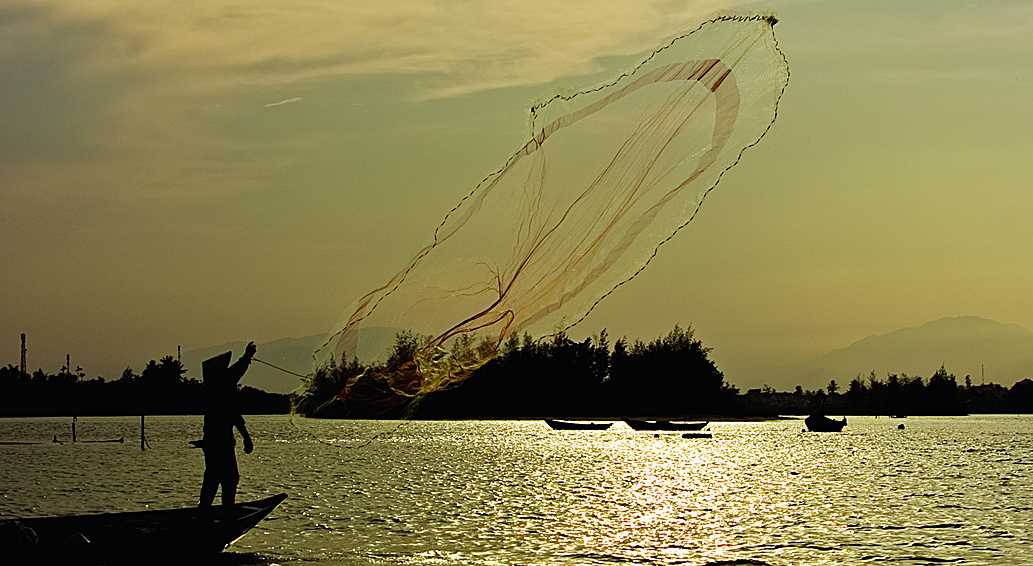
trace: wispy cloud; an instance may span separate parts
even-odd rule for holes
[[[304,99],[301,97],[295,97],[287,99],[276,102],[265,104],[264,107],[267,108],[276,107],[285,105],[299,102]]]
[[[280,129],[275,145],[254,134],[284,127],[244,113],[257,97],[267,96],[258,108],[274,108],[303,101],[301,96],[282,98],[285,90],[353,76],[421,75],[407,95],[424,98],[457,96],[500,87],[532,85],[597,70],[599,57],[640,53],[715,11],[741,4],[746,0],[647,1],[633,4],[622,0],[532,0],[518,4],[479,0],[381,0],[377,2],[308,1],[287,6],[276,0],[255,0],[245,3],[193,0],[174,3],[114,0],[23,0],[17,9],[0,9],[0,74],[13,75],[25,95],[0,102],[5,114],[23,117],[24,127],[0,129],[0,148],[21,148],[32,155],[0,165],[9,177],[17,172],[27,179],[39,168],[75,168],[63,155],[91,152],[92,185],[125,195],[189,198],[213,191],[243,192],[281,159],[275,148],[289,142]],[[40,124],[49,124],[54,133],[43,135]],[[257,128],[242,136],[245,127]]]
[[[560,3],[543,0],[504,4],[488,0],[440,2],[429,0],[386,0],[375,2],[312,1],[288,6],[273,0],[258,0],[244,5],[196,0],[171,4],[109,0],[79,2],[72,0],[34,0],[63,21],[103,27],[113,34],[108,48],[83,62],[98,67],[130,65],[161,70],[206,87],[262,83],[289,83],[331,75],[421,73],[445,73],[454,84],[438,93],[456,94],[497,87],[546,82],[564,74],[587,72],[597,57],[637,53],[713,11],[749,3],[742,0],[702,0],[680,3],[659,0],[631,3],[621,0],[572,0]]]

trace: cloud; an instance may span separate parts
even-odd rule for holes
[[[364,74],[433,73],[447,75],[453,84],[439,90],[438,95],[459,94],[497,87],[543,83],[560,76],[594,71],[593,60],[602,56],[634,54],[681,30],[708,13],[745,3],[740,0],[702,0],[677,4],[661,0],[633,3],[622,0],[575,0],[559,3],[543,0],[504,4],[489,0],[438,2],[430,0],[387,0],[375,2],[313,1],[286,5],[274,0],[258,0],[245,5],[197,0],[173,3],[115,1],[35,0],[61,21],[103,26],[113,33],[108,46],[84,62],[92,71],[122,65],[162,70],[170,76],[188,79],[192,88],[215,88],[246,84],[286,84],[328,76]]]
[[[24,0],[0,8],[0,68],[10,78],[0,104],[4,114],[18,118],[0,129],[0,147],[18,158],[0,164],[0,174],[31,180],[37,171],[61,169],[60,178],[87,171],[78,183],[46,188],[58,195],[97,186],[100,192],[143,201],[203,198],[207,193],[235,194],[253,189],[261,178],[294,159],[281,149],[294,142],[289,127],[270,112],[265,117],[249,114],[253,108],[272,108],[302,101],[301,95],[282,99],[285,89],[303,89],[349,77],[421,76],[406,83],[406,95],[418,98],[452,97],[502,87],[533,85],[599,70],[598,58],[640,53],[718,9],[730,7],[743,0],[700,0],[693,2],[601,0],[572,0],[560,3],[543,0],[524,2],[404,0],[369,2],[309,1],[285,5],[277,0],[160,2],[109,0]],[[24,192],[40,183],[27,181]]]
[[[264,105],[265,108],[277,107],[302,101],[304,99],[301,97],[295,97],[283,100],[277,102],[269,103]]]

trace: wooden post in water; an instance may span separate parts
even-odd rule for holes
[[[72,428],[72,441],[73,443],[77,442],[76,430],[77,416],[73,413]],[[66,367],[67,375],[72,375],[70,364],[70,354],[66,354]],[[75,382],[77,385],[78,381],[76,376]]]
[[[146,450],[145,429],[145,416],[141,414],[141,423],[140,427],[141,441],[141,450]]]

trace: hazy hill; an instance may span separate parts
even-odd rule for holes
[[[1008,386],[1033,374],[1033,332],[1014,324],[1005,324],[977,317],[969,316],[938,319],[915,328],[906,328],[885,334],[867,337],[847,347],[792,365],[729,372],[726,378],[742,390],[766,384],[781,390],[790,390],[797,385],[812,389],[825,386],[833,378],[843,389],[859,374],[865,377],[874,370],[877,376],[884,378],[888,373],[918,375],[928,378],[942,365],[962,383],[968,374],[975,385],[981,382],[981,367],[985,369],[986,381]]]
[[[258,344],[257,358],[302,375],[310,373],[313,367],[313,353],[326,339],[325,333],[300,338],[286,338]],[[240,383],[270,392],[279,393],[289,393],[300,385],[301,379],[260,363],[253,363]],[[187,377],[200,380],[202,376],[201,366],[204,360],[226,351],[232,351],[234,362],[243,352],[247,342],[238,341],[205,348],[191,350],[183,353],[182,361],[187,371]]]
[[[257,358],[298,374],[307,375],[313,371],[313,352],[327,340],[327,334],[317,334],[300,338],[285,338],[269,342],[257,344]],[[240,383],[275,393],[288,393],[294,391],[301,383],[301,379],[260,363],[253,363]],[[202,380],[202,361],[225,351],[232,351],[234,362],[243,352],[247,342],[237,341],[188,351],[182,354],[182,361],[187,370],[187,377]],[[382,358],[394,342],[397,329],[373,327],[364,329],[359,334],[359,354],[362,359],[373,359]]]
[[[844,389],[859,374],[866,377],[873,370],[883,379],[888,373],[931,376],[942,364],[962,382],[967,374],[976,385],[981,381],[981,364],[985,369],[986,380],[1009,387],[1017,381],[1033,375],[1033,333],[1023,327],[970,316],[939,319],[915,328],[905,328],[882,335],[870,336],[841,349],[793,365],[742,369],[725,369],[726,379],[743,391],[766,384],[781,390],[792,390],[797,384],[807,389],[824,388],[832,378]],[[325,333],[299,338],[286,338],[258,345],[257,357],[296,373],[307,374],[312,371],[312,354],[326,339]],[[292,391],[300,385],[300,379],[256,362],[241,382],[271,392],[284,393]],[[222,352],[232,350],[235,360],[243,351],[246,342],[232,342],[226,344],[184,352],[182,359],[190,377],[201,379],[201,361]],[[374,328],[365,331],[360,337],[359,347],[364,359],[386,351],[392,342],[396,329]]]

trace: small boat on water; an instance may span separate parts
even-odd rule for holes
[[[645,431],[697,431],[702,429],[710,423],[706,421],[698,422],[689,422],[662,420],[654,421],[650,421],[634,419],[624,419],[625,423],[634,430]]]
[[[838,420],[831,419],[822,415],[810,415],[805,419],[805,423],[809,431],[816,432],[840,432],[846,424],[846,419]]]
[[[614,423],[606,422],[602,423],[579,421],[564,421],[549,419],[544,419],[547,424],[554,430],[604,430],[609,428]]]
[[[6,520],[0,521],[0,563],[67,563],[74,564],[149,563],[156,557],[194,557],[218,553],[240,538],[269,514],[288,495],[280,494],[268,498],[229,506],[221,505],[203,509],[196,507],[177,509]]]
[[[686,432],[681,435],[682,438],[691,439],[709,439],[713,437],[712,433],[708,432]]]

